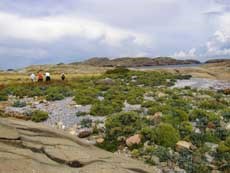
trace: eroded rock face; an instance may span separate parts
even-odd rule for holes
[[[26,121],[9,119],[0,119],[0,173],[43,173],[140,173],[153,173],[157,171],[156,167],[148,166],[141,162],[120,156],[118,156],[100,149],[81,141],[79,138],[67,134],[62,131],[51,129],[42,125]]]

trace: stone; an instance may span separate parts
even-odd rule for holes
[[[218,147],[218,144],[211,143],[209,142],[205,142],[205,145],[209,148],[210,148],[211,151],[215,152]]]
[[[153,155],[152,157],[151,155],[151,160],[155,165],[159,165],[160,164],[160,160],[157,156]]]
[[[214,123],[213,122],[209,122],[207,126],[209,129],[215,129],[216,127]]]
[[[207,162],[212,163],[214,159],[215,158],[211,156],[207,153],[205,153],[205,157],[206,161],[209,161]]]
[[[230,131],[230,123],[227,123],[225,127],[226,130]]]
[[[176,144],[176,151],[180,151],[186,149],[188,150],[191,149],[192,145],[192,143],[185,141],[178,141]]]
[[[135,134],[137,135],[132,136],[127,139],[126,140],[126,144],[129,148],[130,147],[134,145],[139,145],[141,142],[141,135],[139,134]]]
[[[174,169],[175,173],[186,173],[186,171],[185,170],[180,168],[181,167],[176,166]]]
[[[78,137],[80,138],[84,138],[88,137],[92,134],[92,130],[88,128],[83,128],[85,129],[80,129],[80,131],[78,133]]]
[[[201,130],[198,128],[194,128],[194,132],[198,134],[201,134]]]
[[[97,140],[96,138],[96,143],[99,144],[105,143],[104,142],[104,138],[98,138]]]
[[[70,130],[69,128],[69,133],[72,135],[76,135],[76,129],[75,128],[71,128]]]
[[[157,124],[161,122],[161,119],[163,115],[161,112],[156,112],[153,117],[153,120],[155,124]]]
[[[157,94],[158,97],[165,97],[167,95],[165,93],[159,92]]]

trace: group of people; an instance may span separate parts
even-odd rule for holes
[[[44,76],[43,74],[40,70],[37,75],[37,78],[36,76],[33,72],[30,76],[31,81],[34,82],[38,81],[39,82],[43,82],[44,78],[45,75],[45,81],[47,82],[51,81],[51,77],[49,72],[46,72]],[[63,80],[64,82],[65,78],[65,74],[63,72],[61,75],[61,80]]]

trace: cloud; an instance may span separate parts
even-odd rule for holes
[[[91,40],[100,40],[112,46],[118,46],[123,42],[128,41],[134,44],[139,45],[148,45],[151,41],[148,37],[143,34],[139,33],[110,26],[106,24],[99,22],[90,20],[75,16],[58,16],[36,17],[25,17],[17,15],[4,13],[0,13],[0,25],[4,26],[0,28],[0,38],[11,38],[41,42],[52,42],[65,37],[78,37]]]
[[[186,52],[187,51],[181,51],[174,53],[173,57],[177,58],[178,59],[195,59],[199,57],[196,55],[196,51],[198,51],[194,48],[193,48],[191,49],[190,50]]]

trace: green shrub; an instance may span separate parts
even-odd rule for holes
[[[212,100],[207,101],[206,99],[206,101],[202,101],[199,106],[201,109],[211,109],[209,110],[223,109],[224,107],[224,105],[219,102]]]
[[[227,109],[222,110],[221,114],[224,118],[224,120],[225,118],[228,123],[230,120],[230,108],[225,108]]]
[[[166,123],[162,123],[160,124],[154,129],[155,135],[155,140],[156,144],[161,145],[165,147],[174,147],[176,143],[179,139],[180,138],[179,135],[178,131],[171,125]]]
[[[64,99],[64,96],[60,93],[54,92],[56,93],[49,93],[46,97],[47,100],[50,101],[60,100]]]
[[[35,122],[40,122],[44,121],[48,119],[48,113],[44,111],[38,110],[34,110],[36,111],[32,112],[31,116],[31,120]]]
[[[114,104],[116,103],[111,104],[110,102],[110,104],[105,102],[106,101],[101,101],[103,102],[95,102],[92,106],[90,112],[91,115],[98,116],[106,116],[111,114],[115,112],[116,108],[122,108],[120,107],[117,105]],[[117,112],[119,112],[118,110]]]
[[[88,118],[83,118],[85,119],[82,119],[80,123],[83,128],[90,128],[92,125],[92,119]]]
[[[165,162],[171,159],[171,156],[169,150],[170,149],[160,146],[158,147],[154,150],[152,154],[156,155],[160,160],[160,162]]]
[[[20,101],[21,100],[18,100],[14,101],[14,102],[12,106],[15,107],[20,107],[18,108],[25,107],[26,106],[26,102]]]
[[[0,93],[0,101],[7,101],[8,100],[8,96],[6,94],[2,93]]]
[[[191,123],[187,121],[183,121],[179,126],[179,130],[180,134],[181,137],[185,137],[191,134],[193,127]]]
[[[77,113],[76,111],[76,116],[80,117],[78,116],[84,116],[88,114],[89,113],[85,112],[78,111]]]
[[[143,124],[143,122],[139,114],[138,114],[134,112],[120,112],[122,113],[115,114],[107,118],[105,123],[106,131],[106,137],[110,140],[116,141],[118,137],[123,136],[127,137],[133,135],[139,130],[142,128]]]

